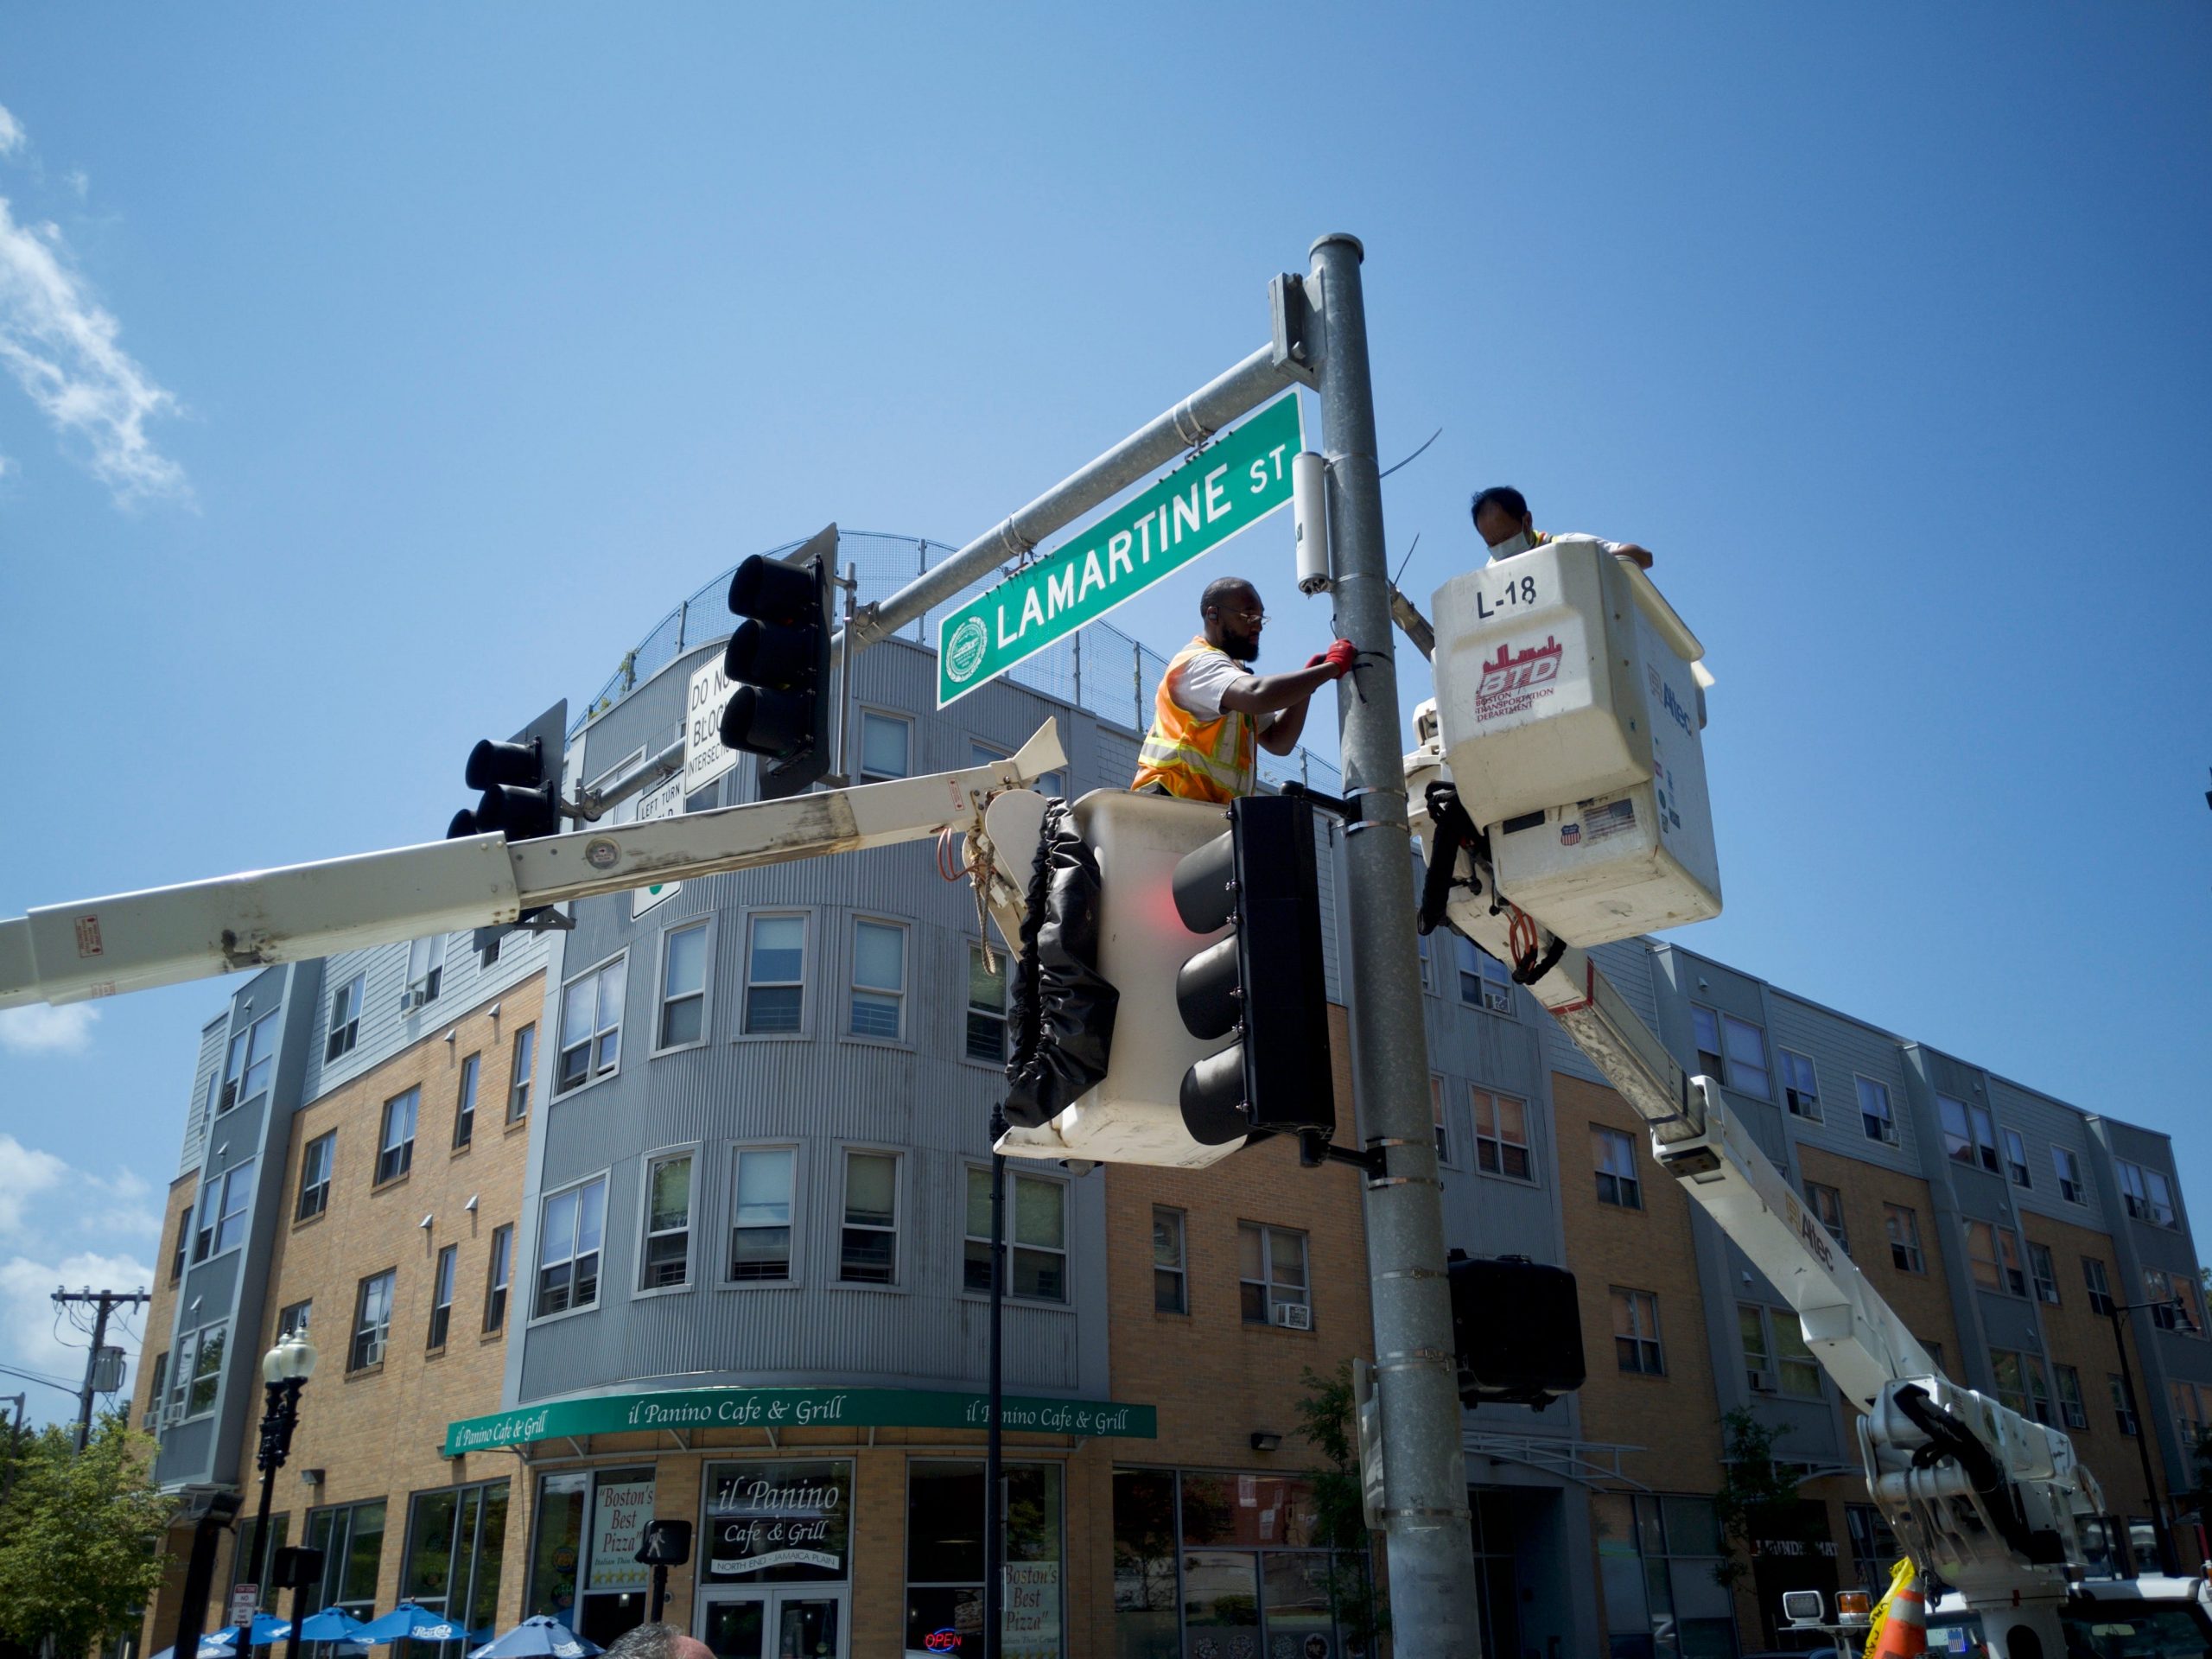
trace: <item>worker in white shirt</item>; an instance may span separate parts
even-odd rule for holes
[[[1555,539],[1549,534],[1535,529],[1529,505],[1521,492],[1510,486],[1498,486],[1484,489],[1474,496],[1470,508],[1474,524],[1494,561],[1509,557]],[[1648,571],[1654,561],[1650,551],[1638,544],[1577,536],[1570,539],[1596,541],[1608,551]]]

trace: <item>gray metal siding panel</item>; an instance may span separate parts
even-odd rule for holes
[[[467,931],[448,935],[440,995],[420,1009],[403,1014],[400,1004],[406,982],[410,945],[400,943],[346,952],[324,960],[304,1054],[301,1099],[311,1102],[365,1074],[397,1053],[440,1033],[461,1014],[497,996],[541,969],[546,955],[546,935],[512,931],[503,938],[497,963],[486,970]],[[325,1061],[333,998],[357,974],[366,975],[356,1046],[335,1060]]]
[[[2019,1130],[2025,1145],[2032,1185],[2026,1189],[2013,1187],[2013,1199],[2020,1209],[2082,1227],[2100,1230],[2107,1225],[2088,1167],[2093,1153],[2082,1114],[2074,1107],[1993,1076],[1987,1079],[1988,1100],[2000,1133],[2007,1128]],[[2081,1170],[2083,1203],[2075,1203],[2061,1198],[2052,1148],[2056,1144],[2072,1152]]]
[[[1770,991],[1770,1048],[1788,1047],[1813,1060],[1823,1116],[1819,1122],[1791,1115],[1789,1126],[1795,1139],[1829,1152],[1912,1175],[1923,1173],[1916,1140],[1905,1120],[1910,1107],[1902,1051],[1892,1034],[1778,991]],[[1899,1139],[1895,1145],[1868,1137],[1865,1133],[1855,1079],[1861,1075],[1886,1086]],[[1777,1100],[1782,1097],[1777,1062]]]
[[[215,1085],[219,1077],[227,1044],[228,1014],[210,1021],[202,1030],[200,1050],[186,1114],[186,1128],[181,1150],[178,1172],[181,1175],[198,1170],[205,1157],[206,1133],[212,1113]]]

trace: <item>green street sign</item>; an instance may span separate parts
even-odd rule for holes
[[[940,623],[938,706],[943,708],[1165,579],[1291,500],[1291,458],[1303,447],[1301,409],[1294,391],[1269,404],[1058,550],[946,614]]]
[[[940,1428],[986,1428],[990,1417],[988,1395],[959,1392],[868,1389],[756,1389],[713,1387],[688,1389],[617,1393],[550,1402],[449,1422],[444,1449],[448,1457],[557,1438],[667,1429],[911,1427]],[[1116,1402],[1005,1396],[1001,1408],[1003,1427],[1009,1430],[1096,1437],[1154,1438],[1157,1431],[1154,1407]]]

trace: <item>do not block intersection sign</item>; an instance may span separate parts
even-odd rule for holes
[[[1291,500],[1291,460],[1302,446],[1302,412],[1294,391],[1272,403],[1056,550],[948,613],[939,623],[938,706],[944,707],[1183,569]]]

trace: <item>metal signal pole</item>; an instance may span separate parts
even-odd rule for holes
[[[1480,1640],[1441,1202],[1427,1092],[1426,1051],[1408,881],[1409,836],[1374,411],[1360,269],[1364,251],[1351,235],[1329,234],[1313,245],[1306,299],[1319,323],[1318,372],[1337,632],[1360,647],[1362,665],[1337,683],[1345,797],[1359,811],[1346,830],[1345,852],[1351,932],[1347,968],[1355,1100],[1366,1146],[1384,1150],[1385,1174],[1367,1183],[1364,1211],[1384,1452],[1385,1530],[1395,1650],[1400,1659],[1478,1659]]]

